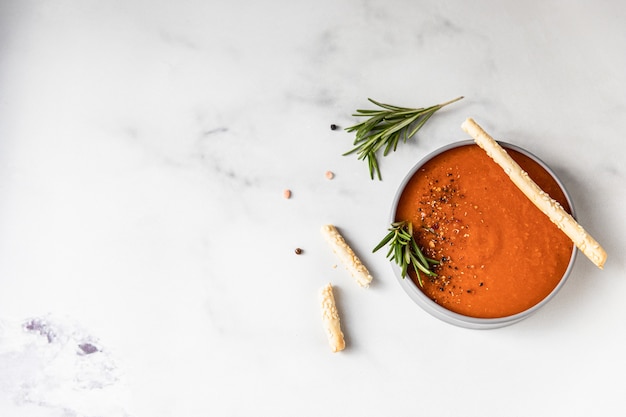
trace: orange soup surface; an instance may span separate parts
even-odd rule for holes
[[[502,169],[477,145],[470,144],[445,151],[429,161],[415,173],[403,190],[396,213],[396,221],[407,220],[412,221],[417,240],[427,256],[442,261],[434,269],[438,277],[422,277],[423,284],[422,291],[435,302],[448,309],[467,316],[482,318],[497,318],[519,313],[539,303],[556,287],[566,270],[573,250],[573,243],[512,182]],[[530,176],[537,184],[569,212],[566,199],[558,184],[547,171],[530,158],[511,149],[507,149],[508,153]],[[411,278],[418,285],[417,277],[413,274]]]

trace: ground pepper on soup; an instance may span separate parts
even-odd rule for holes
[[[483,318],[505,317],[521,312],[540,302],[555,288],[566,270],[572,253],[573,244],[511,181],[503,170],[476,145],[465,145],[445,151],[424,164],[409,181],[402,192],[396,212],[396,221],[407,220],[412,221],[416,239],[426,255],[442,262],[434,268],[437,277],[424,277],[422,291],[435,302],[452,311],[469,316]],[[511,149],[506,150],[541,188],[556,200],[569,212],[566,199],[559,185],[543,167],[530,158]],[[417,278],[411,270],[411,278],[417,284]]]

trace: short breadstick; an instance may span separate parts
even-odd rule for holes
[[[345,343],[344,336],[341,330],[340,324],[340,320],[334,297],[332,285],[329,283],[320,290],[319,296],[321,305],[323,324],[332,351],[337,352],[343,350],[345,347]]]
[[[334,225],[324,225],[321,230],[324,236],[334,252],[336,253],[340,260],[356,280],[361,287],[368,287],[372,280],[372,277],[367,269],[346,242]]]
[[[501,166],[513,182],[543,213],[547,215],[554,224],[562,230],[587,257],[602,270],[607,257],[606,252],[594,238],[589,235],[563,207],[540,188],[528,175],[493,138],[488,135],[473,119],[469,118],[462,125],[462,129],[470,135],[475,141],[497,164]]]

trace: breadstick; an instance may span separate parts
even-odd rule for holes
[[[373,278],[367,269],[346,242],[334,225],[324,225],[321,230],[324,236],[334,252],[336,253],[340,260],[356,280],[361,287],[368,287]]]
[[[513,182],[543,213],[547,215],[554,224],[565,233],[584,254],[599,268],[603,269],[607,256],[606,252],[594,238],[589,235],[563,207],[540,188],[528,175],[493,138],[486,133],[473,119],[469,118],[462,124],[462,129],[470,135],[474,140],[497,164],[501,166]]]
[[[320,290],[319,297],[321,305],[323,323],[332,352],[337,352],[343,350],[345,347],[345,343],[344,336],[341,330],[340,324],[340,320],[334,297],[332,285],[329,283]]]

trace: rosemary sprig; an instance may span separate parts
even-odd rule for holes
[[[437,276],[436,273],[430,270],[431,265],[439,264],[439,261],[427,257],[423,254],[416,241],[413,234],[413,227],[410,221],[393,222],[388,230],[389,232],[373,250],[374,253],[389,243],[389,250],[386,257],[394,261],[397,265],[401,267],[401,274],[402,278],[406,277],[409,265],[412,265],[417,276],[419,284],[423,288],[422,273],[428,276]]]
[[[398,144],[401,139],[405,142],[417,133],[428,120],[440,109],[463,98],[462,96],[444,103],[425,108],[409,108],[390,105],[378,102],[370,98],[368,100],[382,109],[380,110],[367,110],[359,109],[352,115],[358,117],[368,117],[368,119],[345,129],[349,132],[356,132],[356,137],[354,143],[354,148],[343,154],[346,155],[356,153],[359,160],[367,160],[371,178],[373,181],[375,172],[379,180],[382,180],[377,157],[378,151],[384,147],[383,156],[387,156],[392,149],[395,153]]]

